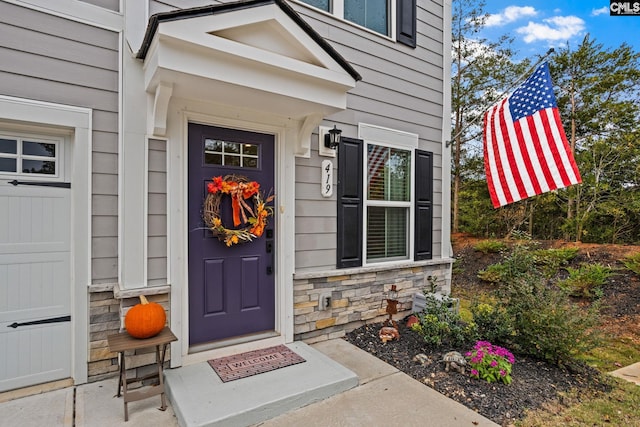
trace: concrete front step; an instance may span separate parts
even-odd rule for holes
[[[359,381],[357,375],[317,350],[300,341],[286,345],[306,360],[306,362],[234,381],[223,383],[207,362],[182,367],[175,369],[165,370],[165,382],[167,393],[181,427],[231,426],[249,426],[272,418],[287,412],[322,400],[357,386]]]

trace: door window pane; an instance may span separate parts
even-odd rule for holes
[[[8,139],[4,139],[0,138],[0,153],[15,154],[17,154],[17,142],[16,140]]]
[[[408,259],[408,208],[394,207],[383,207],[371,206],[368,209],[367,222],[367,260],[371,262],[383,260],[404,259]]]
[[[344,18],[347,20],[382,34],[388,35],[388,0],[344,0]]]
[[[30,173],[41,174],[54,175],[56,171],[55,170],[55,162],[51,161],[34,160],[26,159],[22,159],[22,173]]]
[[[204,161],[206,165],[214,165],[238,167],[251,168],[257,168],[259,163],[259,146],[255,144],[243,143],[228,141],[206,139],[204,143]]]
[[[47,157],[55,157],[56,153],[56,144],[37,142],[27,141],[23,141],[23,150],[22,154],[25,155]]]
[[[17,159],[13,158],[4,158],[0,157],[0,172],[13,172],[13,173],[17,172]]]

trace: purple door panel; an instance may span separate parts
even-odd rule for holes
[[[202,218],[202,206],[207,193],[206,185],[214,176],[241,175],[260,184],[261,191],[267,193],[274,188],[274,139],[273,135],[189,123],[188,132],[188,218],[189,234],[188,241],[189,293],[189,345],[198,344],[266,331],[273,331],[275,326],[274,227],[275,219],[271,217],[263,235],[250,242],[237,244],[228,247],[207,229]],[[227,228],[233,228],[231,198],[224,194],[219,210],[223,225]]]

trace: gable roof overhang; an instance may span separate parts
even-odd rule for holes
[[[347,93],[361,78],[357,71],[283,0],[249,0],[157,14],[150,18],[145,37],[137,58],[144,61],[144,81],[146,92],[155,95],[156,115],[163,110],[166,115],[166,105],[171,97],[210,101],[235,107],[267,112],[303,121],[313,117],[317,125],[323,116],[346,109]],[[162,117],[153,117],[155,122],[162,123]]]

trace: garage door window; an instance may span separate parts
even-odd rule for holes
[[[0,173],[4,174],[20,176],[35,176],[55,178],[59,177],[61,168],[61,158],[62,140],[13,136],[0,134]]]

